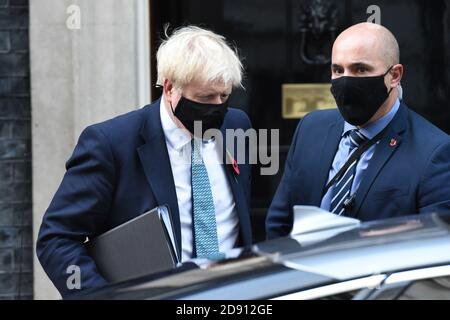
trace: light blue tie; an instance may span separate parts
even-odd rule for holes
[[[333,197],[331,203],[330,211],[336,214],[341,215],[346,212],[345,201],[347,199],[351,196],[351,191],[354,178],[356,174],[356,167],[358,162],[357,158],[349,167],[346,172],[340,180],[336,183],[334,188]],[[351,131],[350,130],[348,137],[350,141],[350,156],[355,148],[358,148],[368,139],[356,129]]]
[[[216,260],[221,259],[224,255],[219,252],[219,248],[217,232],[217,228],[213,198],[211,188],[207,171],[200,152],[200,142],[192,138],[191,145],[191,165],[192,199],[193,210],[194,234],[196,254],[198,258],[206,258]]]

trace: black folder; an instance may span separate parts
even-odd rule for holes
[[[111,283],[115,283],[135,278],[170,269],[176,266],[179,260],[176,249],[176,241],[170,214],[167,206],[159,206],[125,223],[114,228],[86,243],[89,255],[93,258],[101,275]]]

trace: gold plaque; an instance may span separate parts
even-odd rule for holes
[[[303,117],[310,112],[317,110],[329,109],[336,108],[336,103],[333,96],[330,91],[331,84],[282,84],[282,117],[285,119],[298,119]]]

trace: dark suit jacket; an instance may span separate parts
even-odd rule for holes
[[[44,216],[38,237],[36,251],[44,270],[64,297],[72,293],[66,286],[68,266],[75,265],[81,268],[81,289],[104,286],[107,282],[98,272],[94,262],[87,253],[83,243],[87,237],[92,238],[145,212],[159,205],[169,204],[177,240],[177,251],[181,253],[181,231],[176,192],[165,139],[160,119],[160,105],[158,100],[153,104],[102,123],[90,126],[83,131],[73,154],[66,164],[67,171],[51,203]],[[251,225],[249,213],[251,167],[247,164],[239,164],[240,175],[236,175],[229,164],[226,170],[236,205],[240,224],[239,245],[248,245],[252,244]],[[222,130],[241,128],[245,130],[251,127],[250,121],[244,112],[230,108],[226,116]]]
[[[433,211],[450,212],[450,137],[417,114],[407,108],[406,104],[402,104],[391,123],[388,130],[378,145],[357,191],[354,208],[349,215],[365,221]],[[292,206],[297,205],[307,205],[320,206],[324,187],[343,132],[344,121],[337,109],[314,112],[306,116],[298,125],[290,149],[285,167],[285,171],[269,210],[266,220],[266,229],[268,238],[276,238],[289,234],[292,228],[293,219]],[[391,144],[392,138],[397,141],[396,145]]]

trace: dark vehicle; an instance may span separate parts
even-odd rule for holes
[[[162,274],[149,276],[106,287],[100,290],[91,291],[76,297],[82,299],[265,299],[368,299],[450,299],[450,215],[428,214],[404,217],[331,228],[261,243],[247,249],[236,249],[229,252],[227,259],[219,262],[193,260],[199,267],[181,267]]]

